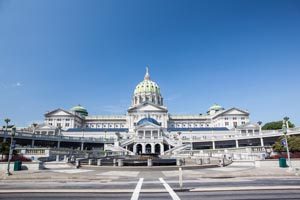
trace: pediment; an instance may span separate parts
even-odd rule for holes
[[[222,116],[233,115],[239,115],[248,116],[249,114],[249,112],[239,109],[235,108],[230,108],[232,109],[229,109],[215,115],[214,118],[218,116]]]
[[[149,103],[146,103],[139,105],[135,107],[130,108],[129,107],[128,112],[167,112],[167,109],[164,107]]]
[[[228,110],[227,109],[224,113],[223,111],[223,115],[248,115],[249,113],[245,111],[235,108],[233,108]]]
[[[46,113],[47,118],[48,117],[53,116],[73,116],[73,114],[69,112],[62,109],[57,109],[48,113]]]
[[[146,129],[150,129],[157,128],[155,129],[160,128],[161,128],[161,127],[152,123],[145,123],[147,124],[143,124],[137,127],[137,129],[143,128],[144,130],[144,128]]]

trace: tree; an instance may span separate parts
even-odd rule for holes
[[[289,150],[292,152],[300,152],[300,136],[288,136],[288,137],[287,141],[288,139]],[[283,136],[279,138],[272,147],[273,147],[273,150],[278,152],[285,151],[286,151],[286,148],[282,145],[281,141],[285,138]]]
[[[269,122],[265,124],[262,128],[262,130],[277,130],[282,129],[282,123],[284,122],[280,121],[272,121],[274,122]],[[294,124],[289,121],[288,124],[289,124],[289,128],[294,128],[295,126]]]
[[[10,148],[8,143],[7,142],[3,142],[1,143],[0,144],[0,150],[1,156],[1,160],[3,160],[3,155],[8,155],[9,153],[9,148]]]

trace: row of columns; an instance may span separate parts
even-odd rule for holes
[[[137,148],[139,144],[140,145],[142,146],[142,151],[141,153],[146,153],[146,146],[150,144],[151,146],[151,151],[149,152],[154,153],[155,153],[155,147],[156,145],[160,145],[160,154],[163,155],[164,151],[164,145],[161,143],[136,143],[138,144],[134,144],[133,149],[133,153],[136,154],[140,153],[140,151],[139,153]]]

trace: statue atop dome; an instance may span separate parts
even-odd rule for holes
[[[145,80],[150,80],[149,68],[150,67],[146,66],[146,73],[144,79]]]

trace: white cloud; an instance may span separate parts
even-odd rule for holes
[[[12,83],[12,87],[19,87],[23,86],[22,83],[18,82],[17,82],[13,84]]]

